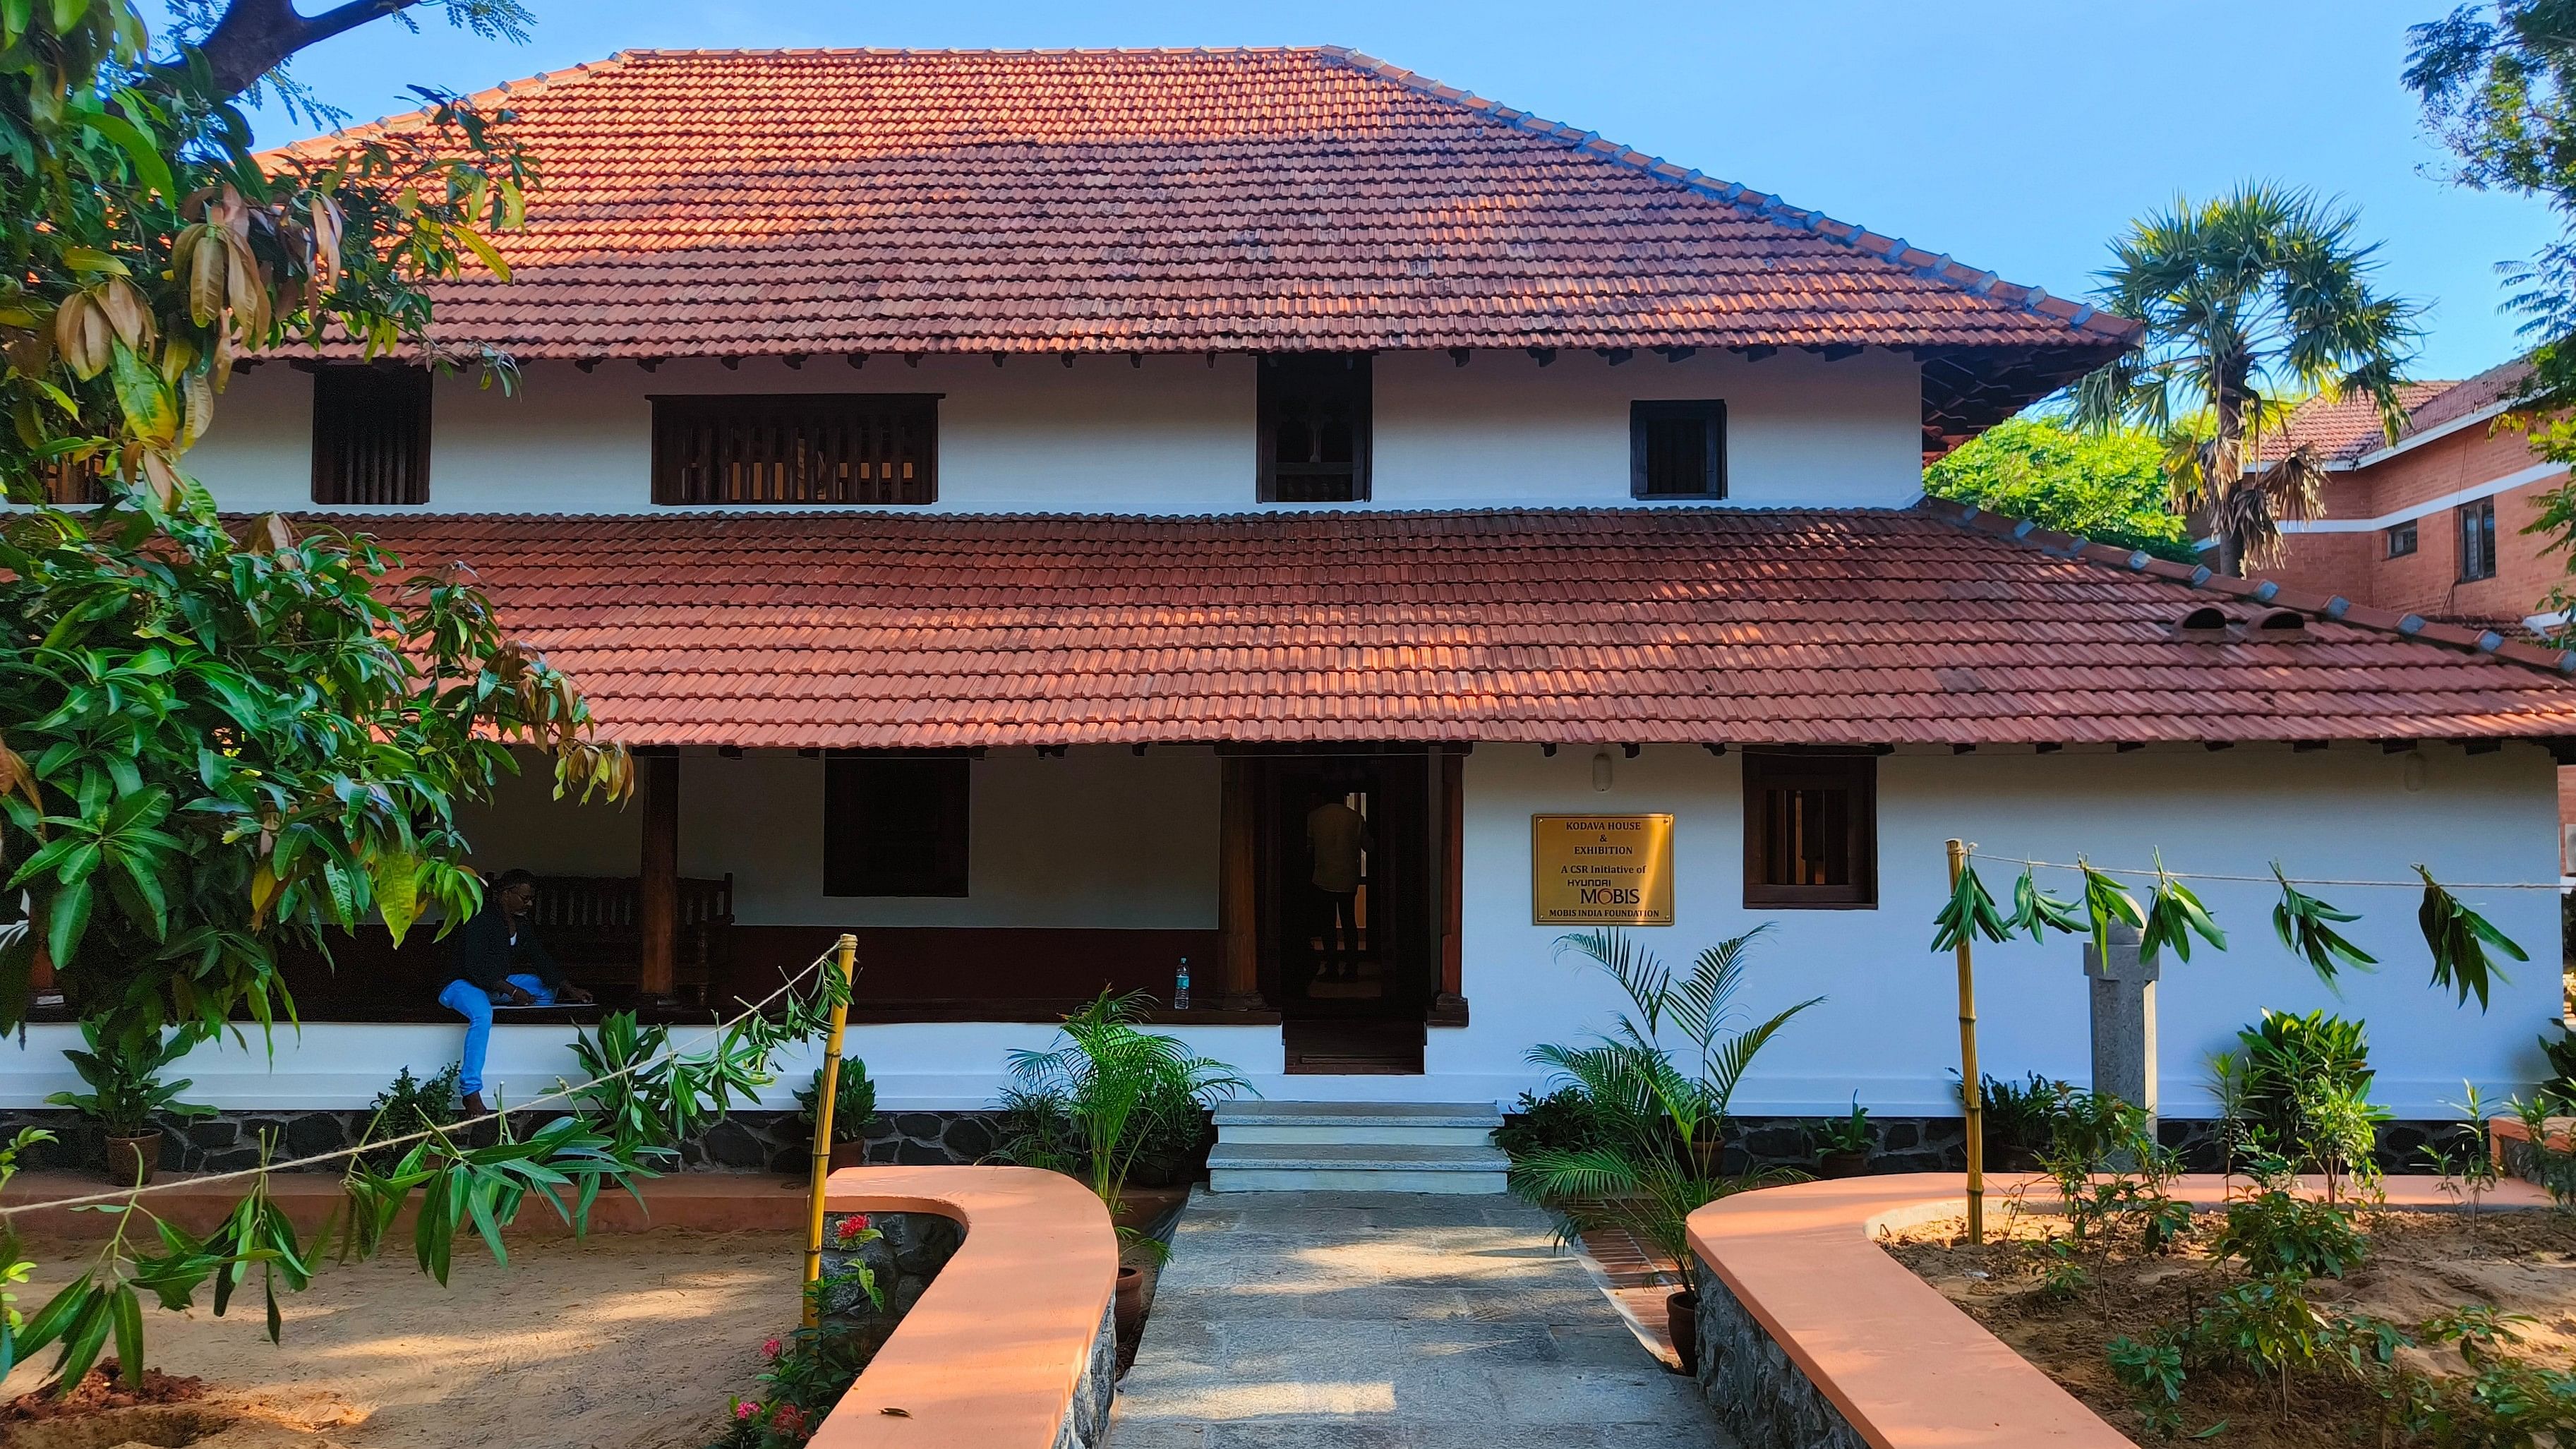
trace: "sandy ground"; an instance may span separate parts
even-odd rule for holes
[[[2078,1255],[2090,1280],[2071,1294],[2050,1296],[2038,1276],[2055,1259],[2044,1240],[2066,1228],[2062,1219],[2040,1216],[2005,1217],[1982,1248],[1966,1247],[1961,1219],[1933,1222],[1882,1239],[1894,1256],[2122,1431],[2140,1435],[2140,1423],[2103,1357],[2104,1345],[2121,1333],[2143,1339],[2161,1325],[2180,1322],[2219,1288],[2245,1280],[2241,1265],[2213,1265],[2204,1251],[2213,1218],[2205,1213],[2181,1249],[2167,1256],[2087,1250]],[[2465,1304],[2483,1303],[2526,1317],[2510,1354],[2552,1369],[2576,1367],[2576,1217],[2541,1211],[2486,1212],[2474,1224],[2462,1214],[2364,1211],[2359,1222],[2369,1240],[2368,1256],[2342,1280],[2315,1279],[2307,1292],[2323,1312],[2359,1312],[2407,1326]],[[2294,1403],[2285,1415],[2277,1389],[2222,1370],[2204,1370],[2188,1380],[2183,1408],[2193,1430],[2224,1419],[2229,1426],[2217,1441],[2247,1449],[2302,1449],[2377,1441],[2377,1420],[2367,1395],[2317,1376],[2294,1380]],[[2403,1351],[2416,1369],[2436,1373],[2466,1372],[2455,1349]]]
[[[698,1449],[718,1433],[728,1395],[751,1390],[763,1340],[794,1325],[802,1241],[793,1233],[706,1234],[670,1230],[514,1244],[508,1268],[460,1245],[448,1288],[418,1272],[404,1243],[376,1262],[325,1269],[308,1292],[283,1297],[283,1345],[267,1342],[255,1291],[219,1321],[202,1306],[186,1316],[146,1309],[150,1367],[204,1377],[211,1392],[203,1404],[137,1408],[16,1427],[4,1441],[9,1449],[112,1449],[135,1444],[240,1449]],[[18,1294],[23,1309],[43,1302],[84,1249],[39,1247],[36,1281]],[[51,1355],[0,1383],[0,1397],[37,1386]]]

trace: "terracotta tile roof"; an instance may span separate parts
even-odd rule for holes
[[[867,353],[1880,346],[2013,354],[2034,371],[1976,409],[2004,413],[2119,352],[2136,325],[1810,211],[1336,48],[1047,52],[639,51],[507,86],[484,99],[510,109],[544,179],[526,230],[500,240],[516,280],[476,275],[436,288],[435,336],[541,358]],[[326,154],[339,142],[326,136],[289,150]]]
[[[2363,393],[2330,400],[2322,395],[2309,398],[2293,410],[2285,426],[2263,435],[2255,454],[2258,461],[2269,464],[2285,457],[2304,444],[2319,463],[2347,461],[2389,444],[2375,401]],[[2405,382],[2399,385],[2400,402],[2412,416],[2415,410],[2464,384],[2449,381]]]
[[[2509,398],[2519,391],[2531,370],[2528,362],[2517,359],[2489,369],[2464,382],[2456,383],[2411,409],[2408,434],[2423,432],[2469,415]]]
[[[1939,504],[1895,511],[1671,509],[1422,513],[1302,512],[1187,518],[887,514],[386,517],[362,525],[418,565],[470,560],[491,588],[505,624],[576,675],[614,736],[639,744],[902,747],[1185,741],[1468,741],[1902,744],[2576,735],[2576,684],[2539,648],[2206,574]],[[2215,634],[2179,630],[2186,612],[2215,604],[2230,622]],[[2298,631],[2258,627],[2287,605],[2308,613]]]

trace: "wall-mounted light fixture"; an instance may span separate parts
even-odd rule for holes
[[[1591,763],[1591,776],[1592,788],[1597,792],[1606,792],[1611,789],[1614,769],[1612,757],[1606,748],[1596,752]]]

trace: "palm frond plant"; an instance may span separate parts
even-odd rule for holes
[[[1217,1101],[1253,1090],[1249,1082],[1220,1060],[1193,1055],[1180,1039],[1143,1030],[1151,1003],[1141,992],[1116,995],[1107,992],[1062,1022],[1058,1044],[1045,1051],[1014,1050],[1008,1060],[1014,1083],[1005,1100],[1013,1119],[1043,1125],[1030,1146],[1040,1159],[1018,1158],[1027,1165],[1051,1167],[1081,1178],[1116,1213],[1127,1181],[1146,1145],[1169,1131],[1168,1118],[1184,1109],[1192,1114]],[[1016,1139],[1000,1155],[1015,1156]]]
[[[1590,1142],[1571,1146],[1538,1145],[1516,1156],[1509,1175],[1513,1191],[1555,1212],[1565,1241],[1595,1227],[1622,1227],[1688,1278],[1687,1216],[1725,1195],[1796,1176],[1776,1169],[1729,1175],[1719,1171],[1725,1121],[1734,1092],[1759,1051],[1797,1014],[1823,1001],[1822,996],[1801,1001],[1741,1031],[1734,1003],[1746,980],[1750,948],[1768,924],[1705,949],[1678,975],[1626,933],[1615,928],[1567,935],[1558,942],[1559,953],[1579,955],[1617,981],[1628,1001],[1608,1032],[1580,1045],[1541,1044],[1528,1057],[1591,1103],[1596,1129]]]

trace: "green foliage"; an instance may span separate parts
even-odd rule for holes
[[[811,972],[811,983],[780,996],[776,1015],[747,1009],[722,1031],[714,1045],[698,1052],[675,1052],[667,1026],[640,1026],[633,1011],[612,1013],[602,1019],[597,1035],[578,1033],[572,1047],[585,1079],[573,1096],[622,1152],[662,1159],[724,1118],[738,1098],[751,1098],[775,1080],[771,1062],[781,1047],[816,1037],[828,1028],[831,1007],[847,1004],[850,985],[837,970],[824,965]]]
[[[2080,855],[2078,863],[2083,885],[2082,894],[2089,936],[2099,959],[2109,960],[2111,926],[2116,922],[2143,931],[2148,920],[2131,892],[2108,874],[2096,870]]]
[[[2503,972],[2488,958],[2488,946],[2520,962],[2530,959],[2524,950],[2437,883],[2426,868],[2420,865],[2414,867],[2425,884],[2417,919],[2432,955],[2433,984],[2455,988],[2460,1005],[2474,992],[2483,1012],[2488,1004],[2490,979],[2507,980]]]
[[[2295,448],[2287,459],[2256,470],[2262,436],[2283,426],[2294,394],[2366,395],[2376,402],[2392,437],[2404,419],[2396,383],[2415,339],[2415,305],[2374,289],[2375,246],[2356,239],[2357,216],[2307,192],[2248,183],[2216,198],[2141,218],[2113,244],[2114,260],[2095,296],[2103,309],[2144,323],[2144,343],[2081,380],[2075,388],[2076,421],[2099,430],[2123,425],[2161,438],[2177,513],[2205,509],[2221,542],[2222,573],[2277,550],[2279,516],[2310,517],[2319,511],[2324,461]]]
[[[2340,1277],[2364,1256],[2365,1242],[2353,1225],[2351,1213],[2335,1204],[2305,1199],[2280,1185],[2229,1205],[2223,1225],[2211,1246],[2214,1257],[2242,1260],[2256,1277],[2293,1273],[2301,1278]]]
[[[2144,1343],[2124,1335],[2111,1340],[2104,1354],[2115,1378],[2130,1392],[2143,1422],[2162,1437],[2174,1437],[2184,1425],[2179,1406],[2186,1373],[2182,1347],[2168,1335],[2160,1335]]]
[[[2226,939],[2195,894],[2163,868],[2159,854],[2156,865],[2157,883],[2149,902],[2139,945],[2141,963],[2152,964],[2168,946],[2185,962],[2190,959],[2192,937],[2197,936],[2219,950],[2226,950]]]
[[[2020,1085],[1989,1076],[1983,1078],[1983,1126],[1986,1139],[1994,1145],[2037,1154],[2049,1147],[2060,1105],[2074,1090],[2069,1083],[2047,1078],[2034,1071]]]
[[[1828,1119],[1818,1131],[1818,1150],[1827,1154],[1868,1154],[1873,1146],[1873,1138],[1866,1110],[1859,1105],[1855,1095],[1850,1113],[1843,1119]]]
[[[2283,892],[2271,915],[2275,930],[2283,945],[2309,964],[2321,980],[2333,985],[2339,970],[2347,966],[2368,971],[2377,961],[2332,928],[2358,920],[2358,915],[2340,911],[2320,900],[2297,890],[2286,878],[2278,861],[2271,868]]]
[[[399,1069],[397,1077],[370,1102],[371,1117],[361,1140],[373,1143],[444,1129],[458,1119],[462,1063],[451,1063],[425,1081],[415,1078],[408,1065]],[[385,1166],[398,1157],[397,1149],[383,1149],[379,1154]]]
[[[1561,936],[1558,951],[1582,956],[1617,982],[1630,1004],[1615,1017],[1613,1029],[1582,1045],[1542,1044],[1529,1057],[1589,1101],[1597,1135],[1583,1146],[1541,1146],[1514,1156],[1509,1178],[1513,1191],[1556,1212],[1566,1238],[1594,1226],[1623,1226],[1683,1272],[1689,1260],[1685,1223],[1689,1213],[1725,1195],[1779,1179],[1780,1174],[1722,1175],[1717,1169],[1731,1094],[1762,1048],[1794,1017],[1823,999],[1801,1001],[1750,1027],[1736,1030],[1734,1001],[1747,979],[1749,950],[1768,925],[1704,949],[1678,976],[1624,931],[1612,929]]]
[[[1592,1100],[1580,1087],[1571,1084],[1557,1088],[1543,1097],[1524,1091],[1504,1126],[1495,1132],[1495,1145],[1516,1161],[1539,1151],[1574,1152],[1596,1147],[1603,1141],[1604,1127]]]
[[[2040,1165],[2058,1189],[2074,1237],[2081,1241],[2125,1225],[2135,1231],[2144,1250],[2158,1253],[2177,1240],[2189,1225],[2189,1208],[2164,1191],[2181,1169],[2177,1155],[2157,1143],[2147,1113],[2111,1094],[2071,1089],[2057,1099],[2049,1148],[2040,1154]]]
[[[2091,1274],[2074,1255],[2072,1243],[2053,1239],[2049,1244],[2052,1259],[2041,1268],[2040,1292],[2053,1300],[2073,1297],[2091,1285]]]
[[[2015,914],[2011,923],[2012,930],[2027,934],[2034,943],[2043,940],[2045,931],[2072,935],[2081,929],[2075,918],[2075,904],[2050,895],[2038,886],[2032,872],[2027,868],[2014,884]]]
[[[841,1058],[835,1082],[832,1139],[835,1143],[862,1142],[877,1119],[876,1088],[867,1073],[865,1063],[854,1057]],[[822,1070],[818,1067],[809,1085],[793,1093],[800,1109],[797,1120],[811,1132],[816,1119],[815,1112],[822,1088]]]
[[[2197,562],[2184,520],[2169,509],[2173,490],[2163,464],[2164,445],[2154,434],[2129,428],[2096,433],[2075,428],[2060,418],[2024,415],[1997,425],[1940,459],[1925,471],[1925,493],[2035,522],[2044,527],[2186,563]]]
[[[2377,1128],[2389,1115],[2369,1099],[2375,1074],[2368,1064],[2364,1024],[2315,1011],[2302,1016],[2264,1010],[2258,1023],[2237,1033],[2242,1046],[2239,1102],[2247,1151],[2279,1157],[2289,1168],[2326,1174],[2329,1198],[2339,1195],[2346,1176],[2374,1183],[2379,1175],[2374,1160]]]
[[[858,1287],[881,1310],[885,1296],[868,1269],[855,1263],[848,1271],[817,1280],[805,1290],[816,1326],[797,1328],[763,1345],[767,1366],[756,1376],[762,1390],[755,1398],[731,1398],[726,1430],[709,1449],[802,1449],[872,1357],[869,1336],[832,1320],[826,1310],[847,1288]],[[875,1228],[866,1228],[840,1241],[843,1247],[857,1247],[883,1238]]]
[[[192,1083],[191,1079],[163,1082],[160,1075],[188,1049],[185,1036],[145,1042],[105,1036],[96,1020],[85,1020],[80,1024],[88,1050],[67,1049],[63,1054],[91,1090],[84,1093],[64,1091],[48,1095],[48,1104],[70,1108],[99,1125],[108,1137],[136,1137],[155,1129],[155,1117],[195,1118],[214,1114],[215,1107],[176,1100]]]
[[[1964,862],[1951,896],[1935,917],[1936,933],[1930,948],[1934,952],[1954,951],[1963,943],[1981,937],[1998,943],[2009,939],[2012,930],[1979,877],[1972,862]]]
[[[2555,1037],[2545,1033],[2539,1037],[2539,1044],[2550,1066],[2551,1082],[2559,1087],[2562,1096],[2576,1089],[2576,1034],[2563,1024],[2558,1024]]]
[[[1195,1123],[1202,1107],[1252,1088],[1224,1062],[1192,1055],[1180,1039],[1141,1030],[1150,1003],[1139,993],[1115,996],[1106,991],[1082,1010],[1064,1019],[1057,1045],[1046,1051],[1015,1050],[1010,1057],[1015,1093],[1004,1100],[1013,1117],[1063,1125],[1062,1135],[1037,1143],[1053,1160],[1029,1162],[1083,1175],[1095,1193],[1115,1210],[1131,1173],[1159,1123],[1186,1109]]]

